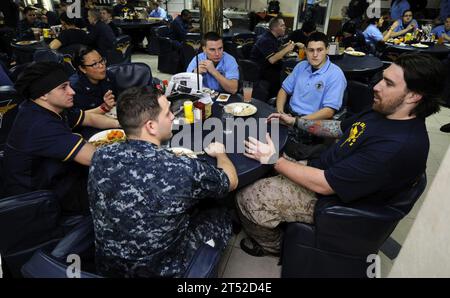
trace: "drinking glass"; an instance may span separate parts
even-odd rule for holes
[[[244,81],[243,84],[243,92],[244,102],[248,102],[247,103],[251,102],[252,96],[253,84],[252,82]]]

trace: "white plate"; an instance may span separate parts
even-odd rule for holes
[[[357,56],[361,57],[367,55],[363,52],[357,51],[344,51],[344,53],[345,53],[352,56]]]
[[[224,107],[224,111],[231,114],[235,116],[242,117],[249,116],[254,114],[257,112],[257,108],[253,105],[252,104],[239,102],[240,103],[233,103],[229,104]]]
[[[29,40],[23,40],[25,41],[20,41],[16,42],[16,44],[21,45],[30,45],[38,42],[35,40],[31,40],[27,41]]]
[[[126,139],[125,134],[125,132],[121,129],[111,129],[103,131],[102,131],[94,135],[90,138],[89,138],[88,142],[92,143],[97,147],[104,145],[111,144],[115,142],[124,140]],[[109,140],[108,138],[108,134],[114,131],[119,131],[123,133],[123,138],[119,139],[113,139]],[[97,142],[101,142],[101,144],[95,144]]]
[[[411,44],[411,46],[418,48],[428,48],[429,46],[424,44],[418,43],[414,44]]]
[[[175,155],[180,156],[186,156],[192,158],[197,158],[197,155],[191,150],[186,148],[180,147],[174,147],[166,149],[174,153]]]

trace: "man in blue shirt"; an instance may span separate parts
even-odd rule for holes
[[[13,126],[9,134],[5,148],[4,165],[6,191],[8,195],[14,195],[42,189],[51,189],[61,201],[63,208],[71,206],[76,200],[82,204],[81,210],[87,208],[87,192],[81,181],[86,181],[86,169],[80,166],[90,166],[95,147],[85,141],[81,135],[72,132],[72,130],[80,126],[89,126],[103,129],[116,127],[120,126],[117,121],[96,113],[84,112],[73,107],[73,100],[74,92],[68,81],[68,77],[60,64],[53,62],[40,62],[28,67],[19,78],[15,85],[16,89],[27,99],[21,104]]]
[[[299,221],[314,224],[314,211],[317,200],[336,199],[344,203],[351,203],[360,201],[369,202],[375,205],[385,205],[388,200],[412,186],[425,171],[429,149],[429,140],[425,124],[425,118],[439,111],[439,100],[445,83],[441,80],[446,70],[436,58],[420,54],[410,54],[401,56],[383,72],[383,78],[374,88],[374,103],[372,108],[342,122],[330,120],[313,121],[282,114],[272,114],[268,120],[280,119],[281,123],[325,137],[333,137],[339,139],[327,151],[323,152],[319,159],[308,162],[308,166],[278,157],[274,146],[269,136],[266,137],[266,144],[250,138],[246,145],[246,156],[259,161],[264,164],[274,163],[274,168],[280,175],[261,180],[242,190],[236,196],[239,213],[247,233],[254,240],[242,240],[241,247],[248,253],[259,256],[269,253],[279,253],[281,236],[279,223]]]
[[[441,25],[434,28],[431,32],[431,33],[435,34],[437,38],[441,38],[441,37],[446,41],[450,41],[450,14],[446,19],[444,25]]]
[[[235,58],[223,51],[223,40],[216,32],[207,32],[202,41],[203,49],[203,53],[198,54],[199,65],[197,66],[196,56],[194,57],[188,66],[186,72],[199,72],[203,77],[203,86],[218,91],[224,91],[233,94],[238,91],[239,72],[239,68]]]
[[[392,20],[396,20],[400,19],[404,12],[405,11],[410,9],[410,5],[408,1],[406,0],[392,0],[391,5],[391,18]]]
[[[23,40],[35,40],[35,36],[33,31],[32,28],[37,28],[41,29],[44,28],[48,28],[48,25],[44,23],[37,20],[37,16],[36,15],[37,13],[35,8],[28,6],[24,8],[23,13],[25,17],[25,18],[18,23],[18,39]]]
[[[278,92],[276,103],[278,113],[284,113],[288,95],[291,95],[287,112],[304,117],[306,119],[329,119],[333,116],[335,112],[341,108],[343,96],[346,86],[346,79],[341,69],[330,61],[327,55],[328,41],[326,35],[320,32],[314,32],[308,39],[306,47],[306,53],[307,61],[300,62],[282,84],[282,88]]]
[[[181,10],[181,14],[176,17],[171,24],[171,36],[173,40],[178,40],[176,41],[182,42],[184,41],[187,33],[190,32],[197,32],[198,30],[197,28],[193,28],[191,24],[192,15],[191,14],[189,10],[185,9]]]
[[[94,155],[89,173],[88,190],[96,240],[96,263],[101,274],[110,277],[182,277],[198,248],[206,242],[213,240],[214,246],[221,250],[225,248],[231,236],[231,221],[228,212],[223,208],[198,209],[198,205],[202,201],[206,203],[222,197],[237,187],[238,180],[235,168],[229,159],[222,144],[212,143],[205,150],[209,155],[217,160],[217,167],[204,160],[180,156],[160,146],[172,137],[173,116],[167,98],[150,86],[131,88],[124,91],[119,97],[117,109],[118,117],[127,137],[127,141],[100,148]]]
[[[158,2],[156,1],[152,1],[150,5],[151,9],[152,9],[150,13],[149,12],[149,17],[160,18],[166,20],[167,18],[167,13],[164,9],[160,7]]]
[[[383,35],[379,28],[381,28],[384,22],[384,18],[382,17],[380,18],[372,18],[369,20],[369,24],[363,33],[366,43],[373,51],[378,42],[383,42],[383,39],[384,41]]]

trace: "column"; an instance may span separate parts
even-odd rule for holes
[[[200,26],[202,34],[212,31],[216,32],[222,36],[223,32],[223,0],[201,0],[200,13],[201,20],[200,21]]]

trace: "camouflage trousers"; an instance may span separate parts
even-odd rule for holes
[[[315,193],[293,182],[282,175],[272,177],[260,180],[238,192],[236,196],[238,211],[243,227],[248,235],[258,242],[267,252],[276,253],[280,252],[281,234],[281,229],[277,226],[282,222],[298,222],[312,223],[315,204],[317,200]]]

